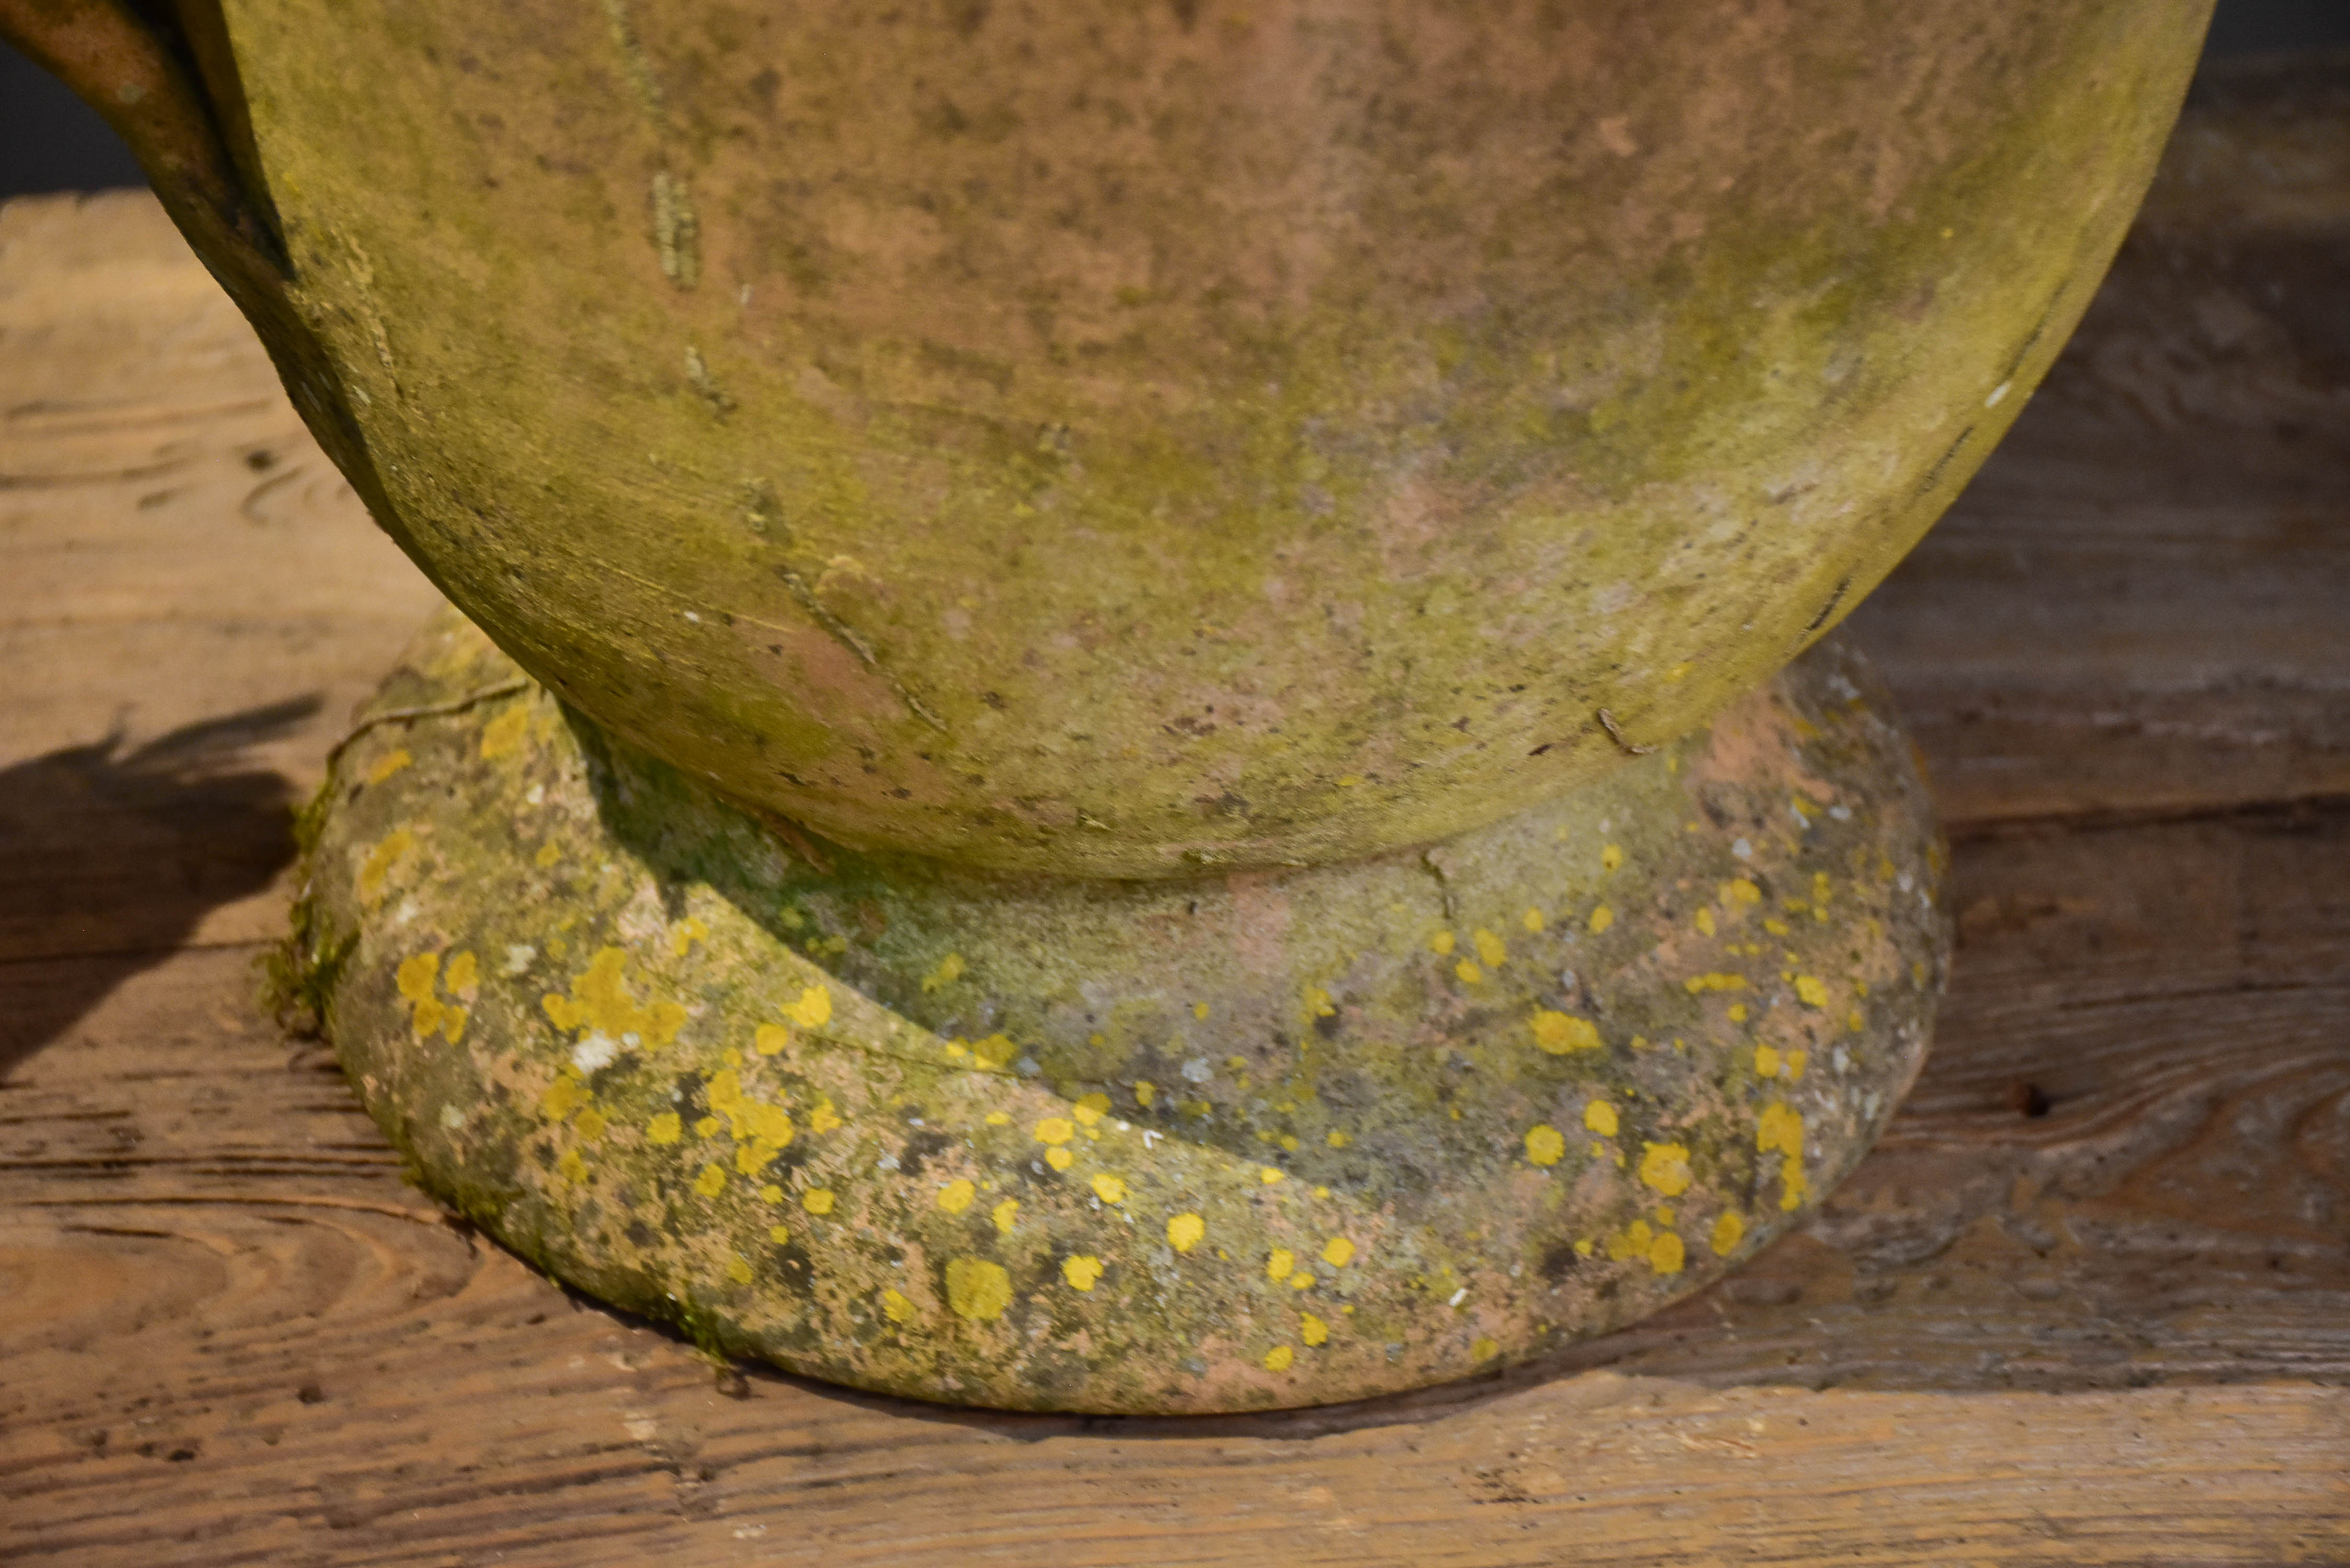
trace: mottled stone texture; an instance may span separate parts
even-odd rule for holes
[[[521,1253],[604,1300],[681,1324],[711,1347],[868,1389],[1006,1407],[1124,1412],[1226,1411],[1346,1399],[1457,1376],[1619,1325],[1710,1280],[1795,1220],[1858,1158],[1918,1067],[1947,953],[1938,848],[1906,744],[1853,655],[1825,644],[1703,731],[1560,799],[1450,841],[1325,867],[1131,882],[988,878],[916,859],[877,859],[750,816],[558,704],[452,611],[426,629],[340,756],[314,822],[297,958],[353,1081],[430,1187]]]
[[[536,678],[644,748],[839,840],[1013,870],[1134,877],[1345,858],[1477,827],[1599,776],[1617,757],[1606,722],[1642,743],[1683,735],[1750,691],[1858,601],[1932,521],[2008,425],[2089,299],[2149,175],[2195,57],[2209,0],[961,0],[752,5],[723,0],[412,0],[320,10],[308,0],[182,0],[176,9],[283,275],[182,215],[270,341],[305,415],[393,535]]]

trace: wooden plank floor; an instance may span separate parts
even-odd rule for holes
[[[1961,951],[1929,1067],[1885,1142],[1815,1220],[1711,1293],[1546,1367],[1350,1409],[1199,1422],[979,1416],[851,1395],[758,1371],[720,1376],[676,1339],[577,1300],[451,1222],[411,1187],[317,1044],[287,1037],[258,1011],[255,965],[285,915],[288,816],[350,709],[433,599],[301,432],[251,337],[143,196],[34,200],[0,208],[0,1560],[24,1564],[1097,1564],[2350,1563],[2350,59],[2206,82],[2122,262],[2049,384],[1949,520],[1854,620],[1908,705],[1952,836]]]

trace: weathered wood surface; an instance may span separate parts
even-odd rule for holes
[[[856,1397],[756,1372],[720,1380],[679,1341],[575,1300],[450,1224],[411,1188],[318,1046],[284,1036],[256,1008],[254,962],[284,918],[286,804],[313,784],[342,719],[432,600],[303,436],[249,336],[144,198],[23,202],[0,212],[0,1559],[30,1563],[2264,1563],[2350,1559],[2350,67],[2204,91],[2116,274],[2051,382],[1950,519],[1856,619],[1921,735],[1954,844],[1962,950],[1933,1058],[1892,1133],[1819,1219],[1718,1290],[1551,1368],[1347,1410],[1188,1423],[983,1417]]]

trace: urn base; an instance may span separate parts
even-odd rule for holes
[[[1949,953],[1939,847],[1908,745],[1856,654],[1826,642],[1703,730],[1565,797],[1452,839],[1339,864],[1148,881],[1008,878],[844,847],[749,814],[562,707],[452,610],[423,630],[339,753],[312,818],[295,965],[366,1106],[432,1190],[521,1256],[598,1299],[678,1325],[709,1350],[868,1390],[994,1408],[1154,1414],[1249,1410],[1362,1399],[1521,1362],[1624,1324],[1709,1282],[1802,1218],[1866,1149],[1918,1069]]]

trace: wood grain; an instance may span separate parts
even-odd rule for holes
[[[0,1558],[72,1564],[875,1563],[2257,1563],[2350,1561],[2350,67],[2206,84],[2137,236],[2060,369],[1957,511],[1855,620],[1918,724],[1954,842],[1961,952],[1933,1058],[1889,1137],[1816,1220],[1712,1293],[1545,1368],[1350,1409],[1188,1423],[990,1417],[867,1398],[758,1372],[719,1376],[672,1337],[572,1298],[459,1228],[410,1187],[317,1044],[287,1037],[256,1008],[254,961],[283,917],[286,817],[348,710],[432,599],[303,438],[251,339],[143,198],[16,202],[0,217]]]

